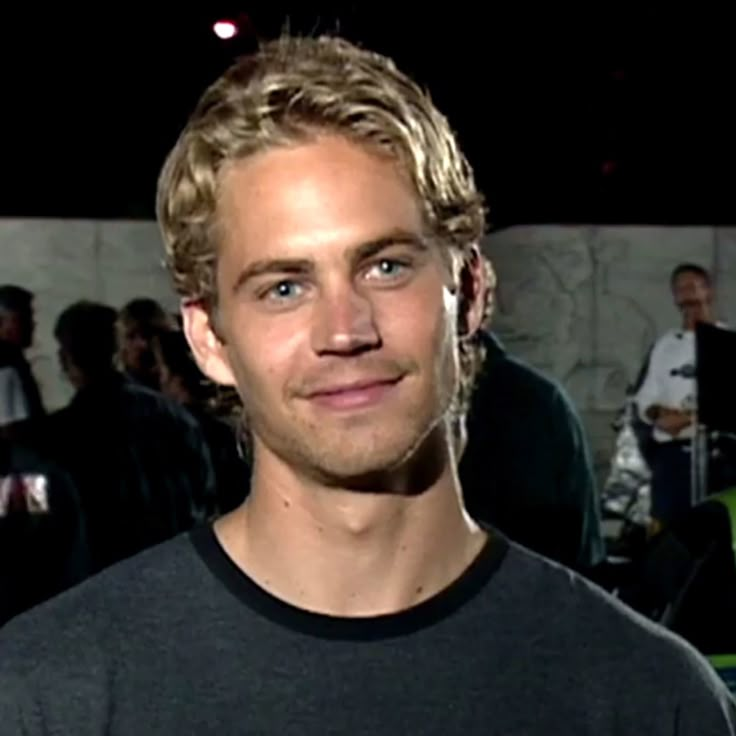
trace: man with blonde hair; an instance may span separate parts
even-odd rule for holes
[[[474,524],[463,509],[456,468],[462,445],[462,422],[480,357],[474,336],[485,313],[484,267],[477,245],[484,229],[483,207],[470,170],[446,121],[420,89],[384,58],[335,39],[281,39],[238,63],[206,91],[165,166],[159,189],[159,213],[172,275],[182,297],[185,332],[204,374],[239,392],[254,457],[251,493],[242,506],[215,522],[122,564],[11,625],[0,637],[0,733],[435,734],[709,734],[734,733],[734,705],[705,662],[688,645],[645,622],[575,575]]]

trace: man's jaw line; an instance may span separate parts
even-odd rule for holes
[[[432,469],[422,467],[423,478],[411,480],[412,470],[407,467],[403,473],[400,464],[395,470],[387,469],[351,478],[334,476],[330,478],[294,472],[293,468],[282,468],[287,471],[282,483],[274,478],[261,485],[256,478],[251,496],[245,507],[250,506],[249,512],[274,521],[276,517],[285,521],[301,516],[315,532],[331,536],[336,540],[365,539],[387,525],[391,526],[412,513],[416,501],[425,496],[445,493],[442,487],[457,480],[449,465],[451,454],[448,450],[444,464],[438,461]],[[425,465],[422,451],[414,449],[406,455],[413,456],[413,466]],[[447,503],[459,504],[457,493],[447,493]],[[434,448],[428,448],[435,456],[439,455]]]
[[[259,483],[259,479],[270,487],[275,480],[277,486],[295,489],[298,496],[303,492],[309,495],[325,491],[327,499],[334,502],[337,494],[343,492],[347,498],[358,495],[380,497],[394,496],[407,497],[422,495],[434,483],[444,465],[452,463],[455,455],[452,445],[452,429],[447,415],[442,415],[411,440],[403,451],[388,464],[377,464],[352,473],[346,468],[341,472],[305,457],[298,465],[288,462],[276,451],[270,449],[267,442],[253,437],[253,490]],[[355,411],[356,420],[362,418],[360,422],[354,425],[355,429],[363,428],[372,423],[371,413]],[[340,426],[340,412],[336,412],[337,432]],[[351,417],[351,412],[345,412],[341,415],[346,418]],[[375,421],[377,428],[383,422]]]

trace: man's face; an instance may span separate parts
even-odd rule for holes
[[[165,395],[172,397],[173,393],[174,377],[157,346],[154,346],[154,355],[156,371],[158,378],[160,391]]]
[[[185,403],[182,390],[182,384],[180,378],[170,369],[156,340],[153,346],[153,351],[155,362],[155,370],[158,381],[158,389],[166,396],[180,403]]]
[[[33,310],[21,311],[0,310],[0,337],[10,343],[23,350],[27,349],[33,344],[33,340],[35,329],[35,324]]]
[[[223,177],[219,210],[221,238],[217,277],[219,299],[217,324],[223,371],[205,369],[213,379],[236,384],[242,397],[257,452],[266,450],[298,470],[327,483],[364,477],[400,466],[441,423],[457,386],[456,305],[450,259],[424,237],[420,209],[410,184],[391,163],[337,137],[324,137],[314,143],[269,151],[232,166]]]
[[[150,383],[156,383],[157,375],[155,358],[152,345],[153,333],[152,329],[135,321],[125,321],[118,322],[118,338],[120,359],[125,370],[138,379]]]
[[[711,321],[712,290],[708,283],[701,275],[689,271],[685,271],[677,276],[674,281],[672,287],[674,302],[683,315],[683,321],[687,327],[692,327],[697,321]]]

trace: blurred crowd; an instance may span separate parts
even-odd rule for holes
[[[227,396],[220,396],[198,369],[177,319],[151,298],[136,298],[118,310],[104,304],[83,300],[70,305],[56,318],[54,329],[59,365],[74,392],[68,406],[48,412],[25,354],[34,341],[34,294],[17,285],[0,286],[0,546],[5,563],[0,570],[0,623],[107,566],[236,507],[247,496],[249,479],[246,445],[239,436],[237,420],[228,410]]]

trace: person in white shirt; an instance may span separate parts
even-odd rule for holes
[[[674,302],[682,316],[681,328],[669,330],[656,341],[650,353],[642,381],[636,395],[636,402],[641,419],[652,426],[652,447],[649,457],[652,474],[652,514],[656,526],[670,523],[689,509],[691,482],[691,442],[694,432],[697,403],[695,372],[695,326],[698,322],[713,323],[715,319],[713,282],[708,271],[695,263],[682,263],[673,270],[670,281]]]

